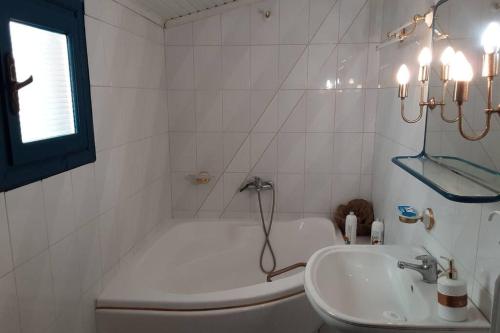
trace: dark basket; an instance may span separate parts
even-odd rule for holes
[[[335,212],[334,216],[334,220],[337,224],[341,230],[344,235],[345,233],[345,224],[346,216],[352,211],[357,217],[357,235],[362,236],[370,236],[371,232],[371,225],[374,220],[373,206],[371,202],[361,199],[354,199],[347,203],[348,204],[338,206]]]

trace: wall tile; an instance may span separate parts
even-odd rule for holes
[[[345,174],[356,178],[356,190],[348,193],[360,195],[362,171],[366,173],[363,183],[364,195],[371,190],[371,140],[363,141],[363,132],[375,132],[375,117],[365,116],[364,107],[369,100],[365,91],[367,76],[376,89],[377,73],[368,71],[368,32],[365,40],[359,40],[360,32],[372,22],[368,14],[372,7],[362,2],[351,4],[342,1],[320,0],[312,2],[307,0],[265,0],[193,22],[195,85],[185,89],[185,95],[193,94],[196,127],[181,127],[182,133],[169,133],[172,159],[173,203],[176,216],[190,217],[198,210],[200,216],[231,218],[244,217],[254,213],[255,207],[247,210],[254,197],[234,195],[244,176],[262,175],[273,179],[278,174],[300,176],[303,185],[307,176],[324,175],[330,184],[315,193],[313,187],[307,187],[308,195],[315,198],[326,196],[316,207],[311,200],[305,212],[305,185],[301,192],[299,210],[281,212],[281,217],[302,216],[309,214],[328,215],[327,203],[331,202],[331,176],[337,174],[336,181]],[[217,174],[222,171],[220,161],[221,152],[225,173],[216,183],[202,189],[195,188],[190,182],[190,174],[209,168]],[[193,122],[190,112],[183,112],[181,107],[168,102],[171,119],[188,117]],[[334,137],[345,132],[346,138],[339,139],[345,146],[337,144],[338,164],[334,158]],[[356,44],[339,44],[339,34]],[[262,11],[269,9],[272,13],[270,19],[264,19]],[[343,88],[343,97],[336,102],[336,91]],[[221,61],[220,77],[222,84],[218,85],[218,60]],[[220,57],[215,54],[220,41],[222,45]],[[198,77],[206,78],[205,84],[199,85]],[[222,191],[224,199],[222,203],[218,199]],[[167,58],[171,47],[180,47],[167,45]],[[377,67],[377,57],[370,66]],[[170,93],[181,88],[170,87]],[[190,39],[186,37],[185,45],[190,45]],[[351,139],[354,143],[354,153],[351,147]],[[188,136],[197,138],[194,143]],[[170,124],[171,131],[177,127]]]
[[[342,0],[340,7],[340,20],[341,42],[346,43],[366,43],[369,39],[370,15],[370,8],[367,1],[363,0],[353,1],[348,1]],[[359,10],[359,6],[362,6]],[[354,14],[355,16],[351,18]]]
[[[223,169],[223,153],[224,155],[223,146],[223,142],[224,138],[222,133],[197,133],[197,170],[216,173]]]
[[[71,176],[73,188],[73,194],[75,214],[77,221],[77,226],[81,226],[95,218],[98,213],[98,209],[96,187],[95,167],[94,164],[89,164],[78,168],[71,171]]]
[[[250,7],[246,6],[241,7],[222,14],[222,39],[224,44],[249,44],[250,38]]]
[[[279,47],[277,46],[251,46],[251,85],[253,89],[275,89],[279,86],[278,77]]]
[[[364,88],[366,83],[366,78],[368,58],[368,46],[365,44],[342,44],[338,46],[338,65],[339,63],[338,72],[338,88]]]
[[[335,95],[331,91],[315,90],[309,90],[307,93],[307,132],[332,132],[334,123]]]
[[[221,15],[215,15],[195,22],[193,23],[194,35],[194,45],[221,45]]]
[[[74,207],[72,183],[71,180],[71,174],[67,172],[46,179],[42,181],[45,209],[45,214],[48,227],[49,244],[53,244],[65,237],[76,229],[76,220]]]
[[[250,47],[246,46],[225,46],[222,50],[222,67],[223,89],[248,89],[250,86]]]
[[[13,273],[10,273],[0,278],[0,325],[2,328],[2,332],[9,333],[20,333],[20,322],[16,289],[15,281]]]
[[[193,41],[193,24],[189,23],[182,25],[176,26],[171,28],[166,31],[166,41],[167,45],[192,45]]]
[[[56,317],[65,317],[65,321],[70,321],[74,320],[73,313],[78,307],[79,300],[81,295],[81,277],[77,238],[77,234],[74,234],[64,239],[50,248],[50,252],[54,292],[56,307]]]
[[[336,133],[334,137],[334,172],[347,174],[358,173],[360,172],[361,165],[362,145],[363,137],[361,133]]]
[[[189,89],[194,87],[194,62],[193,47],[179,46],[172,46],[167,48],[167,60],[166,64],[167,74],[167,84],[170,89]]]
[[[325,213],[330,213],[331,209],[331,175],[318,175],[306,174],[305,179],[305,192],[304,211],[318,213],[318,212]]]
[[[235,91],[228,90],[223,92],[223,130],[229,132],[247,132],[250,128],[250,95],[249,91],[241,90]]]
[[[305,142],[306,136],[302,133],[283,133],[278,135],[278,172],[287,173],[299,173],[304,172],[305,148]]]
[[[6,197],[7,214],[8,218],[12,244],[14,265],[22,264],[48,248],[48,240],[47,227],[44,210],[42,185],[40,181],[32,184],[7,192]],[[30,206],[30,210],[25,208]]]
[[[333,166],[333,134],[325,133],[308,133],[306,137],[306,160],[305,169],[306,173],[323,173],[327,174],[332,172]]]
[[[81,280],[81,291],[87,291],[101,278],[101,254],[99,238],[99,228],[98,219],[86,225],[78,230],[77,236],[78,256],[79,254],[78,263],[80,264]]]
[[[196,135],[193,133],[172,133],[171,136],[171,143],[170,143],[172,166],[173,171],[194,171],[196,167]]]
[[[221,87],[221,82],[222,78],[221,71],[222,67],[221,54],[221,48],[218,46],[197,46],[194,48],[195,70],[195,89],[217,89]]]
[[[365,91],[361,89],[347,89],[345,90],[338,90],[336,93],[335,132],[362,132],[364,123]]]
[[[325,0],[318,1],[310,1],[309,33],[309,37],[312,43],[337,43],[339,38],[340,5],[341,1]]]
[[[279,213],[302,213],[304,209],[304,193],[305,189],[304,180],[304,174],[278,174],[277,190],[278,192],[278,204],[277,208]]]
[[[199,131],[222,131],[222,91],[196,91],[196,129]]]
[[[25,264],[16,269],[15,274],[21,320],[22,332],[34,333],[47,330],[55,319],[55,308],[56,304],[53,291],[52,279],[49,252],[45,251]]]
[[[308,23],[309,1],[305,0],[280,0],[280,14],[279,18],[280,26],[280,43],[285,44],[306,44],[308,39]]]
[[[191,91],[169,91],[168,94],[169,126],[170,130],[175,131],[191,131],[195,130],[196,126],[195,101],[194,97],[194,93]]]
[[[267,0],[252,4],[251,11],[251,44],[255,45],[256,44],[260,45],[265,44],[277,44],[279,41],[279,0]],[[264,14],[267,10],[271,12],[271,18],[266,18]]]
[[[338,51],[336,45],[310,45],[309,48],[308,75],[308,83],[307,85],[309,89],[327,89],[330,87],[335,87],[337,80],[337,61]]]
[[[333,175],[332,180],[332,207],[335,211],[340,204],[345,204],[354,198],[356,198],[359,196],[360,184],[360,175]]]
[[[8,224],[7,217],[5,201],[5,195],[2,193],[0,196],[0,278],[6,274],[11,271],[13,267],[11,247],[11,243]]]
[[[308,73],[307,74],[308,66],[308,49],[303,45],[280,45],[279,54],[279,82],[282,83],[282,89],[306,89]]]

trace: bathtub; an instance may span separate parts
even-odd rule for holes
[[[222,221],[198,220],[191,222],[179,222],[169,229],[160,230],[144,245],[126,260],[116,275],[107,285],[96,301],[96,320],[99,333],[160,333],[173,332],[177,333],[212,332],[283,332],[312,333],[321,326],[321,321],[307,301],[303,287],[303,269],[298,269],[274,278],[272,282],[266,282],[266,275],[259,270],[259,254],[264,239],[259,221]],[[299,262],[306,262],[315,251],[326,246],[343,243],[339,231],[329,219],[307,218],[300,220],[274,223],[271,235],[271,241],[277,257],[277,270]]]

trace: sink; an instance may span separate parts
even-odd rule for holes
[[[418,263],[413,259],[418,255],[427,254],[424,249],[398,246],[356,246],[332,246],[317,251],[308,262],[305,273],[305,289],[307,296],[313,307],[328,325],[334,328],[336,332],[368,332],[372,333],[385,332],[448,332],[452,331],[463,332],[488,332],[490,326],[488,322],[475,306],[469,301],[468,320],[464,322],[450,322],[440,319],[437,314],[437,285],[423,282],[420,273],[409,270],[402,270],[397,267],[397,261],[402,260]]]

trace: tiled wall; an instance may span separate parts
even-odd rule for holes
[[[379,24],[373,11],[376,1],[354,0],[266,0],[180,26],[167,28],[167,79],[172,182],[172,207],[176,217],[249,217],[257,212],[256,198],[250,193],[237,194],[237,189],[247,177],[257,175],[273,180],[277,185],[277,208],[280,218],[291,218],[314,215],[330,215],[332,209],[342,202],[357,197],[371,198],[372,165],[377,77],[377,56],[373,42],[380,40],[373,27]],[[209,185],[197,186],[192,184],[190,176],[206,170],[214,177]],[[271,17],[266,19],[261,12],[271,10]]]
[[[383,217],[386,223],[386,243],[423,245],[435,256],[453,256],[457,261],[460,276],[468,281],[469,294],[474,302],[479,305],[484,314],[490,315],[494,283],[500,272],[500,221],[488,222],[487,217],[491,211],[500,209],[500,204],[462,204],[449,201],[392,163],[389,159],[398,155],[414,155],[421,152],[425,130],[423,121],[416,125],[405,124],[399,116],[399,101],[397,97],[397,89],[394,82],[395,74],[399,65],[404,61],[415,71],[419,49],[429,41],[420,34],[417,39],[398,47],[394,45],[384,49],[380,55],[380,83],[376,127],[373,194],[377,215]],[[415,13],[422,13],[432,5],[432,1],[392,0],[384,0],[384,8],[383,32],[389,31],[406,21]],[[432,207],[436,216],[436,226],[432,231],[426,232],[421,224],[409,225],[398,223],[395,206],[400,203],[407,203],[420,208]],[[414,105],[418,98],[418,92],[414,89],[407,105]],[[452,0],[453,6],[459,11],[467,0]]]
[[[168,118],[166,112],[163,29],[153,24],[111,0],[87,0],[85,4],[87,13],[86,22],[97,154],[97,162],[0,195],[0,332],[5,333],[33,333],[51,332],[72,333],[95,332],[93,317],[95,296],[123,256],[158,223],[169,216],[170,196],[168,162]]]

